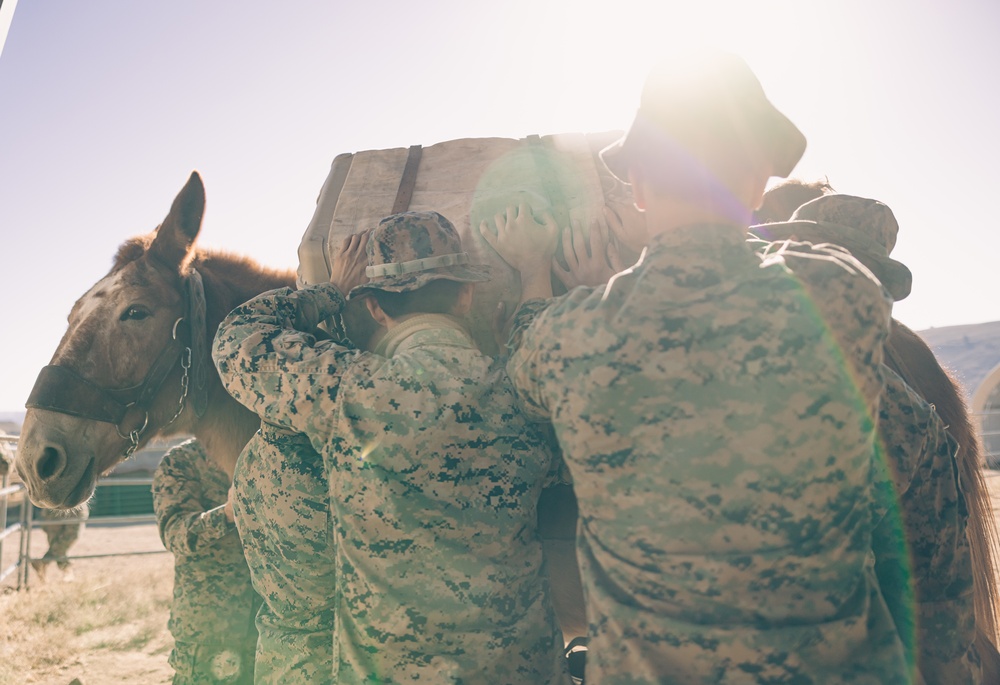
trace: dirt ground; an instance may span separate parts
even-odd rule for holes
[[[169,684],[173,672],[166,661],[173,643],[167,627],[172,586],[172,557],[167,553],[74,561],[71,573],[62,574],[53,564],[42,581],[32,572],[28,592],[13,591],[14,578],[5,579],[0,588],[0,685],[68,685],[77,677],[83,685]],[[117,526],[88,526],[71,553],[77,555],[129,551],[163,551],[153,524]],[[1000,511],[1000,471],[986,471],[995,513]],[[47,548],[44,535],[32,534],[32,556],[41,556]],[[16,559],[16,535],[13,544],[8,541],[3,552],[3,567]]]

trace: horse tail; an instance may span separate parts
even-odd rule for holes
[[[969,515],[967,531],[973,564],[974,602],[977,631],[977,646],[985,667],[1000,673],[1000,655],[995,647],[998,639],[998,590],[996,581],[998,538],[996,523],[983,471],[984,461],[982,444],[958,385],[937,360],[928,345],[913,331],[894,319],[886,350],[886,364],[895,371],[936,410],[960,448],[957,458],[960,481],[966,498]]]

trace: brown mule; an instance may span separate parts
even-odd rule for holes
[[[206,202],[201,178],[195,171],[177,196],[164,222],[152,233],[130,239],[119,248],[112,270],[77,301],[69,316],[69,326],[50,363],[42,372],[29,400],[18,452],[18,468],[34,502],[43,507],[70,508],[88,500],[93,492],[97,476],[118,464],[156,435],[193,434],[222,469],[231,475],[238,455],[260,425],[260,419],[225,393],[210,357],[212,341],[221,319],[238,305],[267,290],[295,284],[294,272],[266,270],[244,257],[194,248]],[[575,501],[569,488],[549,490],[540,504],[540,526],[553,579],[554,603],[567,638],[586,633],[581,584],[575,558]]]
[[[264,290],[294,285],[294,273],[267,270],[242,257],[194,249],[205,206],[204,186],[196,171],[178,194],[165,220],[154,232],[128,240],[119,249],[110,272],[76,302],[69,316],[69,326],[50,363],[41,373],[29,401],[17,455],[17,467],[33,501],[42,507],[71,508],[90,498],[98,476],[120,462],[156,435],[194,434],[223,469],[231,473],[242,448],[259,426],[259,418],[227,395],[210,360],[210,347],[219,322],[231,309]]]

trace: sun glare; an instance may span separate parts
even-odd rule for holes
[[[551,100],[553,95],[545,90],[555,88],[570,94],[560,113],[562,119],[553,130],[596,130],[628,127],[637,106],[642,83],[652,65],[666,57],[683,59],[685,46],[709,45],[740,54],[757,71],[771,64],[787,60],[793,55],[786,37],[801,35],[803,25],[814,33],[822,23],[809,20],[809,6],[787,0],[752,3],[730,0],[722,2],[676,2],[657,0],[624,0],[614,5],[595,0],[530,3],[526,0],[513,12],[520,17],[509,29],[518,35],[516,44],[509,49],[508,72],[521,78],[544,70],[544,78],[535,79],[533,97]],[[573,98],[573,94],[596,93],[594,97]],[[761,74],[766,89],[770,86],[765,74]]]

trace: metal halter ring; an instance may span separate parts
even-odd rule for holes
[[[137,442],[137,438],[145,431],[148,426],[149,420],[149,413],[148,410],[144,412],[144,419],[142,425],[137,429],[130,431],[128,435],[123,435],[120,430],[120,425],[115,426],[117,434],[124,440],[132,440],[133,442]],[[133,401],[125,407],[129,408],[135,405]]]
[[[179,324],[184,320],[184,317],[180,317],[174,322],[172,330],[172,339],[177,341],[177,332]]]

